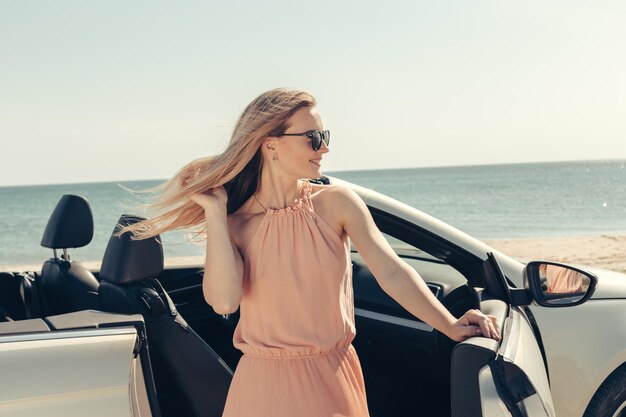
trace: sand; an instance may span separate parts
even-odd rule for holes
[[[597,267],[626,273],[626,234],[582,235],[576,236],[497,240],[484,240],[488,245],[512,257],[530,260],[552,260],[567,263]],[[198,266],[203,264],[204,256],[190,256],[188,257],[168,257],[165,261],[165,267],[190,266]],[[0,265],[0,271],[40,271],[42,264],[32,264],[30,265]],[[98,270],[100,266],[100,261],[83,261],[82,264],[89,269]]]
[[[530,260],[551,260],[566,263],[597,267],[626,273],[626,234],[604,234],[600,235],[587,235],[522,239],[500,240],[485,240],[484,242],[496,249],[510,256]]]

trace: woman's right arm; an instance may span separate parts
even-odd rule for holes
[[[206,225],[206,253],[204,274],[202,284],[203,294],[206,302],[211,305],[215,312],[222,315],[234,313],[238,308],[242,298],[243,261],[238,249],[231,240],[228,230],[226,202],[227,196],[223,187],[219,187],[206,194],[195,194],[189,197],[204,209]]]

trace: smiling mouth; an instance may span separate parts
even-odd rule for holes
[[[321,159],[317,159],[313,160],[308,160],[312,163],[318,166],[321,166]]]

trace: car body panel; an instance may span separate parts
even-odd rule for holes
[[[623,300],[591,300],[576,307],[565,309],[557,308],[533,307],[532,312],[541,329],[543,342],[549,365],[549,370],[553,399],[558,416],[582,416],[594,393],[610,373],[626,362],[626,311]]]
[[[43,415],[84,416],[87,409],[91,416],[149,416],[150,414],[133,414],[129,398],[129,375],[134,365],[133,351],[136,345],[137,333],[133,327],[122,328],[34,333],[0,336],[0,367],[4,376],[0,381],[0,415],[22,416]],[[136,395],[142,397],[142,380],[133,382]]]

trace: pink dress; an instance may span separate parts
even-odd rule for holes
[[[574,293],[583,291],[582,285],[583,277],[579,272],[570,269],[548,264],[546,270],[548,287],[547,291],[553,293]]]
[[[355,336],[354,305],[349,239],[342,239],[331,226],[315,213],[310,197],[312,185],[305,181],[300,188],[299,198],[294,206],[278,209],[267,209],[264,217],[247,246],[244,256],[243,297],[240,306],[240,318],[234,333],[233,344],[243,352],[233,377],[222,417],[369,417],[363,374],[356,351],[351,343]]]

